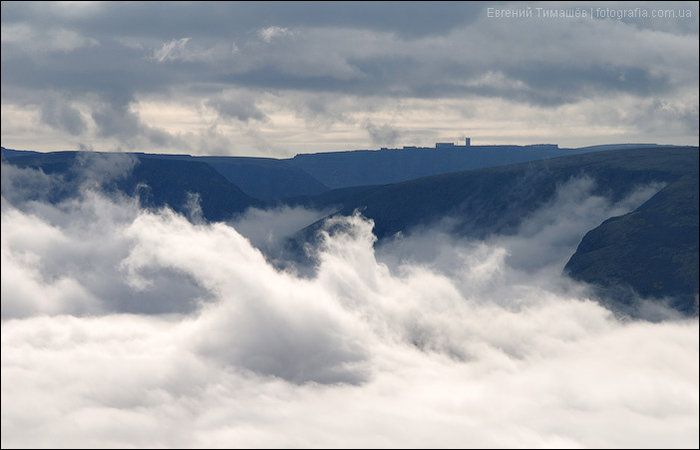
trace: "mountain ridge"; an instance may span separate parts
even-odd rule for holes
[[[79,169],[90,161],[107,160],[96,173],[108,174],[116,161],[136,161],[125,176],[108,179],[105,189],[139,196],[144,207],[168,206],[184,214],[191,214],[191,194],[198,195],[203,218],[210,221],[227,220],[251,207],[281,206],[302,206],[336,211],[334,214],[349,215],[358,210],[374,222],[374,233],[380,240],[450,217],[452,234],[482,239],[494,234],[513,234],[525,216],[550,202],[559,187],[573,178],[589,177],[596,182],[591,194],[618,201],[638,187],[652,183],[664,183],[665,187],[633,211],[621,216],[608,218],[585,234],[562,270],[570,277],[596,286],[614,309],[634,315],[638,295],[659,302],[669,302],[672,308],[686,315],[697,315],[698,241],[698,147],[657,146],[653,147],[609,149],[485,168],[438,174],[397,183],[329,189],[321,184],[307,183],[311,178],[301,177],[296,194],[311,186],[311,193],[264,201],[250,196],[210,165],[216,161],[181,155],[119,154],[68,152],[39,153],[2,149],[2,160],[21,167],[32,167],[61,177],[62,183],[51,199],[55,201],[76,192],[82,180]],[[302,253],[303,242],[313,238],[323,219],[298,232],[289,244],[291,254]],[[247,163],[261,163],[266,171],[274,162],[258,159]],[[262,178],[275,176],[273,171]],[[6,189],[3,175],[3,196]]]
[[[645,232],[639,223],[630,221],[621,233],[635,237],[626,241],[609,235],[615,246],[608,248],[607,259],[585,258],[586,244],[597,234],[607,235],[612,232],[607,224],[613,223],[620,218],[610,218],[588,233],[562,270],[573,278],[600,287],[599,292],[617,309],[633,315],[638,312],[631,303],[640,295],[662,301],[664,297],[675,297],[670,306],[686,315],[697,315],[698,251],[698,190],[697,186],[698,147],[659,147],[655,148],[613,150],[440,175],[415,180],[363,189],[331,191],[315,198],[295,199],[296,203],[321,208],[337,205],[335,214],[348,215],[357,210],[374,221],[374,233],[380,240],[419,226],[428,226],[446,217],[454,218],[451,231],[459,235],[483,239],[493,234],[513,233],[523,218],[552,199],[558,186],[575,177],[589,176],[597,182],[592,193],[617,201],[637,187],[651,183],[666,183],[666,187],[629,214],[667,209],[675,211],[671,220],[655,212],[656,219]],[[669,233],[683,238],[662,247],[655,246],[650,236],[662,236]],[[323,219],[301,231],[297,239],[310,240],[322,224]],[[299,252],[300,244],[291,242],[290,252]],[[666,273],[666,286],[655,274]],[[644,254],[647,259],[644,265],[635,263]],[[672,267],[682,275],[678,277],[666,270]],[[614,261],[620,261],[617,273],[613,271]],[[679,229],[677,222],[688,223]],[[634,294],[619,294],[626,289]],[[657,289],[648,288],[656,282]],[[624,288],[612,290],[611,285]]]

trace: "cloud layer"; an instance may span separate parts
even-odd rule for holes
[[[586,18],[494,17],[488,9],[522,10],[523,4],[459,3],[393,3],[308,5],[291,3],[268,5],[226,3],[128,4],[36,4],[24,2],[2,4],[2,140],[5,147],[51,150],[89,146],[103,151],[114,150],[285,156],[300,152],[368,148],[386,145],[426,145],[471,135],[476,143],[523,143],[554,142],[570,146],[618,142],[653,142],[698,145],[698,6],[694,2],[648,3],[639,9],[649,14],[665,10],[674,14],[663,18],[590,18],[591,4],[532,3],[528,8],[586,10]],[[621,11],[620,3],[595,5]]]
[[[297,210],[251,211],[236,224],[194,222],[167,210],[143,211],[130,199],[114,198],[86,189],[80,198],[51,206],[41,201],[11,202],[2,194],[2,446],[184,446],[201,447],[474,446],[625,447],[698,446],[698,319],[654,322],[620,320],[592,299],[586,288],[560,276],[561,265],[591,223],[634,208],[660,188],[645,186],[616,204],[590,194],[594,186],[591,179],[577,179],[562,187],[550,204],[524,220],[516,234],[475,242],[460,240],[439,229],[420,230],[376,246],[371,223],[359,215],[335,219],[323,230],[316,250],[320,264],[312,277],[275,269],[251,240],[264,248],[290,232],[280,225],[262,232],[254,225],[291,217],[300,225],[315,219],[314,213]]]

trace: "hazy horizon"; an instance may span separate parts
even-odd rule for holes
[[[302,153],[298,153],[294,155],[282,156],[278,157],[250,154],[252,155],[230,155],[208,154],[178,153],[169,153],[173,154],[195,156],[214,156],[218,157],[225,156],[238,157],[261,158],[287,159],[301,154],[322,153],[350,152],[357,151],[381,151],[381,148],[358,148],[356,149],[347,149]],[[651,142],[619,142],[615,143],[609,143],[593,144],[582,147],[568,147],[558,146],[562,150],[589,147],[626,146],[640,145],[641,146],[652,145],[660,147],[698,147],[698,145],[693,145],[671,144]],[[2,147],[8,150],[36,152],[40,153],[63,152],[74,152],[87,151],[99,153],[114,153],[114,151],[97,149],[74,148],[70,149],[42,150],[38,150],[27,148],[12,148],[2,145]],[[558,144],[551,142],[546,142],[530,144],[522,144],[513,142],[501,144],[477,143],[472,143],[472,147],[487,146],[517,146]],[[161,153],[136,150],[125,150],[119,152],[126,153],[141,153],[158,155],[161,154],[170,154],[166,152]],[[435,146],[417,147],[418,150],[425,148],[429,150]],[[402,148],[387,147],[391,150],[395,150],[402,151]],[[465,145],[462,142],[455,145]],[[565,152],[562,156],[566,156]],[[405,145],[410,146],[410,144]]]

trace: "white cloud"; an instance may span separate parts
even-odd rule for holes
[[[316,276],[304,278],[273,268],[250,242],[230,225],[193,223],[168,211],[140,211],[132,204],[86,193],[78,202],[51,207],[31,201],[18,209],[2,201],[2,446],[333,447],[421,446],[526,447],[689,447],[698,446],[698,319],[652,323],[620,320],[586,296],[586,289],[560,278],[560,270],[550,270],[569,240],[560,227],[586,212],[631,207],[650,191],[615,205],[586,194],[591,184],[581,179],[561,190],[558,198],[523,225],[519,235],[474,243],[436,238],[432,255],[420,249],[419,235],[404,237],[405,248],[416,248],[417,259],[404,258],[396,247],[373,248],[372,224],[359,216],[335,220],[318,245],[320,263]],[[535,251],[523,243],[529,239],[557,257],[542,259],[537,275],[528,277],[515,255]],[[157,299],[177,305],[194,301],[196,308],[161,308],[158,312],[179,314],[145,315],[132,301]],[[82,315],[71,301],[80,300],[85,293],[91,315]],[[265,217],[263,212],[252,212],[241,224]],[[448,253],[460,255],[449,264]],[[196,288],[183,289],[183,279]]]
[[[19,24],[13,24],[3,25],[1,33],[1,38],[3,45],[8,44],[15,46],[22,51],[37,54],[48,52],[62,52],[66,53],[74,51],[83,47],[94,47],[100,45],[99,41],[91,37],[84,36],[73,30],[61,28],[36,29],[21,23]]]
[[[291,34],[290,30],[288,28],[275,26],[271,26],[259,29],[258,34],[262,40],[269,44],[274,39],[283,36]]]
[[[285,239],[290,237],[296,232],[328,215],[331,211],[317,211],[299,207],[290,207],[285,205],[277,208],[260,209],[256,208],[250,208],[243,214],[237,217],[231,224],[240,234],[250,241],[252,245],[261,250],[267,255],[278,251],[284,245]]]
[[[163,43],[161,47],[153,52],[153,58],[160,63],[172,60],[185,59],[186,52],[185,45],[191,40],[190,36],[185,38],[174,39],[167,43]]]

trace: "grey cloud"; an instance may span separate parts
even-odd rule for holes
[[[6,44],[18,44],[23,46],[23,50],[37,56],[51,52],[57,52],[63,54],[71,52],[82,47],[88,47],[99,46],[99,42],[92,38],[85,37],[74,31],[63,28],[59,26],[46,29],[40,28],[33,28],[25,24],[9,24],[3,27],[2,32],[2,41]]]
[[[366,122],[363,126],[369,134],[373,143],[380,145],[387,146],[395,144],[401,135],[400,131],[393,127],[387,124],[384,124],[380,126],[374,124],[370,122]]]
[[[427,40],[420,43],[397,42],[390,38],[379,38],[364,52],[356,52],[344,46],[350,37],[328,31],[326,39],[334,40],[341,57],[336,67],[345,66],[345,71],[331,70],[313,63],[306,64],[301,71],[296,69],[291,58],[304,58],[307,50],[301,41],[288,44],[293,49],[266,61],[262,59],[246,69],[218,75],[219,81],[260,88],[274,87],[309,91],[340,92],[362,96],[372,96],[440,98],[472,96],[492,97],[539,105],[555,106],[601,95],[628,93],[640,97],[677,90],[685,83],[675,79],[679,73],[691,70],[688,66],[678,71],[685,62],[677,58],[670,66],[656,58],[644,60],[644,44],[634,45],[628,41],[629,56],[618,57],[607,51],[597,55],[589,53],[585,58],[576,57],[579,49],[573,48],[571,52],[551,52],[535,49],[529,56],[529,47],[538,45],[526,41],[520,45],[513,45],[510,37],[480,33],[485,24],[477,24],[445,42]],[[538,31],[524,30],[532,41],[556,39],[554,31],[541,36]],[[481,82],[487,74],[500,71],[505,77],[500,83]],[[581,33],[599,33],[599,29],[575,24]],[[461,40],[476,40],[475,44],[463,48],[457,43]],[[599,37],[590,37],[590,47],[603,43]],[[624,37],[619,30],[614,30],[620,37]]]
[[[610,102],[630,96],[643,102],[653,97],[683,98],[686,104],[675,108],[687,112],[697,89],[697,51],[697,31],[685,25],[696,20],[669,20],[678,26],[657,21],[488,19],[485,9],[490,6],[508,8],[509,4],[388,3],[276,4],[217,3],[133,4],[102,4],[80,6],[2,3],[3,32],[26,30],[2,41],[2,102],[13,105],[41,105],[40,96],[59,95],[67,105],[44,111],[44,121],[86,141],[89,133],[70,111],[78,105],[99,124],[95,139],[127,137],[126,147],[151,145],[191,152],[195,141],[200,148],[223,148],[216,142],[207,142],[207,132],[185,139],[136,123],[136,118],[123,108],[132,102],[165,100],[186,105],[207,105],[223,116],[244,122],[233,134],[255,133],[255,122],[273,117],[275,112],[290,112],[313,125],[346,122],[349,110],[364,108],[363,118],[374,112],[367,104],[382,105],[397,99],[487,101],[491,99],[530,107],[544,115],[565,104],[583,108],[586,101]],[[71,38],[63,50],[35,52],[48,33],[40,30],[64,30]],[[342,112],[318,104],[317,95],[348,98]],[[260,95],[286,111],[263,110]],[[697,6],[650,4],[644,8],[690,7],[697,17]],[[359,125],[353,143],[368,142]],[[671,115],[656,112],[655,117],[671,126]],[[693,112],[679,114],[684,123],[693,119]],[[634,126],[620,117],[617,128]],[[200,130],[213,126],[201,117]],[[285,100],[294,96],[297,106]],[[683,133],[696,134],[690,126]],[[500,120],[492,114],[487,121]],[[269,152],[269,144],[259,151]]]
[[[212,156],[213,155],[230,156],[235,151],[236,146],[231,137],[225,135],[219,132],[217,128],[217,123],[205,129],[207,130],[198,137],[192,147],[197,149],[200,154]]]
[[[157,81],[162,75],[156,71],[147,71],[156,64],[147,58],[142,52],[109,42],[99,47],[84,48],[64,55],[49,54],[39,60],[25,53],[22,47],[18,48],[3,44],[3,62],[2,66],[3,86],[11,86],[15,88],[50,89],[77,99],[91,94],[118,104],[127,102],[133,98],[133,93],[138,91],[159,92],[168,87]]]
[[[305,305],[295,302],[304,309],[290,316],[276,305],[268,304],[267,299],[259,299],[264,303],[252,309],[238,304],[235,309],[221,308],[214,313],[216,317],[203,319],[201,325],[211,332],[195,337],[197,352],[226,366],[241,367],[263,375],[272,375],[297,384],[309,383],[334,384],[340,383],[361,384],[367,380],[369,369],[367,362],[368,352],[361,337],[352,335],[350,330],[329,311],[313,307],[307,310]]]
[[[115,108],[111,105],[105,105],[101,108],[93,112],[92,117],[98,127],[100,135],[106,137],[118,136],[127,140],[138,135],[141,125],[136,115],[128,110],[128,105],[121,105]]]
[[[57,186],[63,180],[58,177],[47,175],[42,171],[34,169],[24,169],[2,162],[2,175],[1,179],[2,187],[2,196],[13,203],[21,203],[39,200],[46,201],[50,200],[50,194]]]
[[[671,102],[666,99],[654,97],[642,107],[638,109],[625,118],[641,130],[647,130],[653,133],[659,134],[663,133],[667,135],[675,133],[680,133],[697,134],[699,126],[699,113],[697,103],[690,102],[686,103]]]
[[[123,154],[95,153],[83,153],[77,155],[72,170],[73,175],[83,183],[88,182],[93,187],[111,183],[113,181],[121,179],[130,175],[133,169],[138,163],[138,159],[132,155]]]
[[[535,65],[528,65],[507,69],[506,73],[514,79],[525,83],[526,89],[520,90],[525,99],[530,99],[536,103],[553,104],[586,98],[606,93],[628,93],[640,96],[645,96],[663,93],[669,90],[670,84],[666,76],[653,74],[647,69],[635,67],[617,67],[613,65],[598,65],[586,67],[559,67],[543,63]],[[518,91],[512,88],[512,92]]]
[[[42,106],[41,118],[45,123],[59,128],[64,129],[73,135],[80,135],[88,128],[79,111],[68,104],[59,104],[55,101],[52,101]]]
[[[207,105],[217,110],[222,116],[236,119],[245,122],[250,120],[265,121],[267,117],[262,110],[256,106],[254,95],[247,93],[237,93],[239,94],[215,96],[207,101]]]
[[[275,89],[331,90],[373,95],[394,90],[399,95],[418,95],[422,92],[442,96],[463,93],[454,81],[466,80],[490,70],[499,69],[537,89],[546,84],[561,91],[566,90],[575,94],[587,86],[642,95],[665,85],[663,71],[677,68],[658,66],[653,53],[645,52],[645,43],[621,42],[622,46],[632,51],[613,59],[613,50],[591,51],[605,40],[606,23],[549,23],[536,25],[530,21],[505,23],[487,21],[479,15],[479,22],[459,22],[459,28],[444,28],[442,32],[453,31],[449,38],[424,37],[414,40],[383,34],[378,30],[368,33],[360,30],[361,24],[349,20],[344,28],[334,28],[327,22],[309,20],[292,38],[275,40],[274,45],[256,45],[259,29],[282,30],[284,25],[259,20],[250,22],[255,28],[255,35],[226,32],[182,27],[175,34],[156,29],[148,32],[162,34],[144,38],[151,53],[121,46],[113,39],[106,39],[100,48],[84,48],[67,55],[67,61],[51,58],[51,65],[58,68],[81,67],[81,72],[73,81],[79,80],[83,89],[105,89],[109,86],[125,86],[131,95],[138,92],[163,92],[174,86],[184,90],[191,81],[229,83]],[[39,71],[25,81],[5,64],[3,68],[4,83],[29,83],[33,77],[45,78],[57,88],[61,78],[59,73],[45,74]],[[393,15],[415,16],[426,23],[431,21],[417,15],[427,8],[438,14],[449,6],[418,5],[414,7],[394,7]],[[210,9],[223,15],[218,6],[200,7],[181,5],[168,10],[176,24],[179,12],[188,11],[195,15],[210,14]],[[113,17],[116,21],[141,9],[163,15],[165,8],[132,6]],[[546,41],[557,38],[568,27],[570,35],[559,39],[562,46],[571,45],[571,52],[552,50]],[[634,34],[633,29],[621,30],[624,25],[611,23],[608,28],[611,36],[628,37]],[[369,5],[340,7],[336,5],[331,8],[364,15],[374,7]],[[31,64],[9,46],[5,52],[22,67]],[[177,70],[167,67],[153,68],[153,58],[162,62],[181,62]],[[214,51],[212,59],[186,64],[209,51]],[[493,90],[486,95],[509,96],[511,91]],[[280,9],[302,11],[306,8],[282,5]],[[232,48],[234,41],[240,43],[234,59]],[[275,16],[277,8],[259,10]],[[636,59],[634,65],[623,61],[631,56]],[[517,35],[523,43],[512,44]],[[122,35],[115,30],[112,38]],[[654,58],[645,61],[640,55]]]
[[[365,86],[357,80],[343,80],[327,75],[317,75],[310,73],[305,75],[289,74],[273,66],[264,66],[264,67],[240,73],[221,74],[217,76],[217,81],[237,85],[259,88],[273,87],[277,89],[286,89],[310,91],[314,89],[324,92],[331,92],[335,91],[354,94],[375,91],[375,87]]]
[[[31,20],[44,25],[55,23],[58,18],[88,34],[119,33],[135,36],[158,36],[162,34],[176,35],[185,32],[189,35],[202,37],[256,31],[261,26],[293,27],[314,26],[350,27],[381,31],[388,31],[408,36],[419,36],[431,34],[441,34],[475,20],[482,12],[486,4],[442,2],[415,3],[405,5],[392,2],[375,2],[362,5],[339,2],[323,4],[291,4],[287,2],[272,2],[263,4],[226,2],[178,2],[166,4],[136,4],[129,7],[108,3],[84,9],[84,14],[69,14],[70,8],[57,5],[49,7],[39,4],[3,4],[3,24]]]
[[[43,170],[31,168],[21,168],[2,162],[2,186],[3,198],[16,207],[22,208],[32,205],[39,208],[44,203],[57,203],[68,198],[74,197],[84,191],[101,189],[129,175],[138,162],[133,156],[124,154],[113,154],[84,153],[75,155],[74,159],[69,156],[58,158],[59,163],[71,164],[65,174],[45,174]]]
[[[329,211],[318,211],[297,207],[282,206],[278,208],[265,209],[251,208],[241,215],[231,224],[235,229],[249,240],[253,246],[263,251],[266,255],[275,253],[288,237],[307,226],[328,215]]]
[[[179,143],[182,147],[183,143],[176,137],[167,132],[143,124],[137,114],[130,110],[128,104],[117,104],[103,103],[102,105],[95,108],[92,113],[92,118],[97,126],[99,135],[103,137],[113,137],[118,138],[118,142],[125,145],[130,148],[134,148],[140,141],[138,140],[141,136],[148,143],[163,147],[169,145]]]

